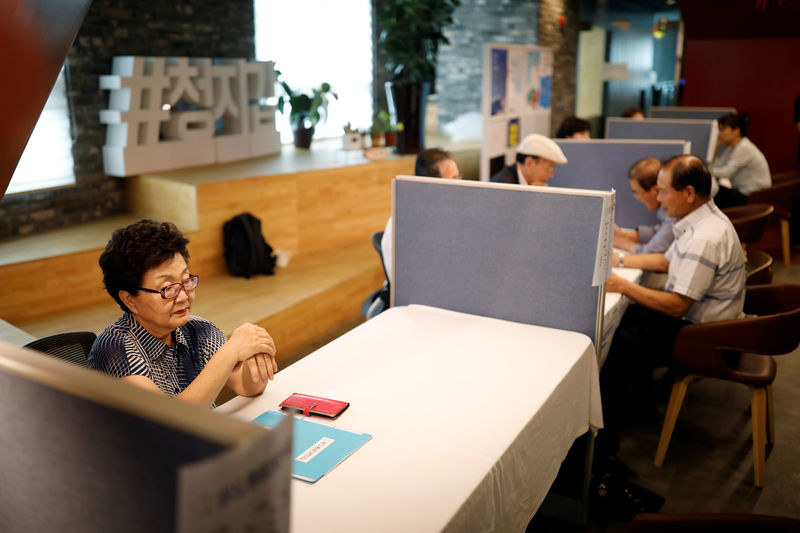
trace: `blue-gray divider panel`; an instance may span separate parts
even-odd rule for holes
[[[606,125],[606,138],[613,139],[650,139],[673,140],[691,140],[691,153],[705,161],[707,160],[708,152],[712,130],[715,124],[714,120],[664,119],[648,119],[640,120],[613,118],[607,118]]]
[[[654,118],[692,119],[707,120],[715,120],[729,113],[736,113],[736,109],[732,107],[728,108],[712,108],[690,107],[659,107],[655,106],[650,108],[649,117]]]
[[[676,155],[687,153],[687,141],[647,141],[569,140],[557,139],[558,143],[568,160],[567,165],[557,165],[553,177],[549,182],[551,186],[604,190],[609,190],[613,188],[617,191],[615,203],[615,222],[623,228],[633,228],[639,225],[649,225],[658,223],[655,213],[648,210],[631,192],[628,176],[629,169],[636,161],[648,157],[653,157],[662,161]]]
[[[407,181],[398,177],[395,181],[393,305],[421,304],[484,316],[584,333],[594,341],[599,288],[592,285],[603,197],[540,191],[535,188],[484,183],[480,185],[445,183],[441,180]]]
[[[220,452],[222,446],[60,391],[0,370],[0,399],[3,429],[0,433],[0,470],[3,482],[0,486],[0,531],[56,531],[60,532],[119,531],[173,532],[175,525],[177,467],[182,464],[196,461]]]

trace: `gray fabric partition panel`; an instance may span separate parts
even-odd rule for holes
[[[603,190],[616,189],[615,212],[615,223],[624,228],[634,228],[640,225],[650,225],[658,223],[655,213],[648,210],[631,192],[628,176],[629,169],[636,161],[650,156],[663,161],[673,156],[688,153],[688,141],[638,141],[592,140],[585,141],[557,139],[558,143],[568,160],[566,165],[557,165],[553,177],[549,182],[551,186]]]
[[[145,420],[5,372],[0,372],[0,401],[3,427],[0,438],[0,531],[109,532],[172,532],[175,526],[176,473],[178,465],[204,458],[222,451],[222,446]]]
[[[650,118],[692,119],[703,120],[715,120],[729,113],[736,113],[736,109],[732,107],[714,108],[690,107],[664,107],[654,106],[650,108],[649,115]]]
[[[445,183],[441,180],[409,181],[399,178],[394,181],[394,256],[393,305],[420,304],[489,317],[580,332],[595,340],[599,291],[592,283],[603,202],[603,196],[570,194],[550,187],[545,193],[541,189],[488,183],[474,184]]]
[[[606,139],[638,139],[687,140],[691,142],[691,153],[705,161],[709,158],[709,146],[712,141],[712,133],[716,132],[716,120],[664,119],[648,119],[640,120],[613,118],[606,118]]]

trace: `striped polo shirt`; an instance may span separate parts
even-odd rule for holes
[[[743,317],[746,272],[745,259],[738,236],[729,220],[713,202],[709,201],[673,224],[675,240],[665,254],[669,263],[668,278],[665,288],[666,292],[687,296],[695,301],[684,318],[694,323],[699,323]]]
[[[181,392],[194,380],[210,359],[226,341],[224,334],[212,323],[199,317],[191,316],[188,322],[173,331],[173,346],[167,345],[149,333],[130,313],[126,312],[118,321],[104,330],[97,338],[88,357],[88,366],[119,378],[131,375],[141,375],[151,379],[166,395],[175,396]]]

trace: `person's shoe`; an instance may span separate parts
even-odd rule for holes
[[[592,480],[592,488],[590,494],[590,506],[593,512],[602,519],[631,520],[635,515],[643,513],[655,513],[665,504],[665,498],[649,489],[622,476],[608,474]]]

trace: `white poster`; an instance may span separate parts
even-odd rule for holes
[[[549,136],[552,94],[553,58],[552,49],[534,46],[487,43],[484,48],[482,91],[482,110],[484,127],[481,154],[481,180],[488,181],[492,173],[497,171],[514,160],[516,147],[523,137],[531,133],[540,133]]]

